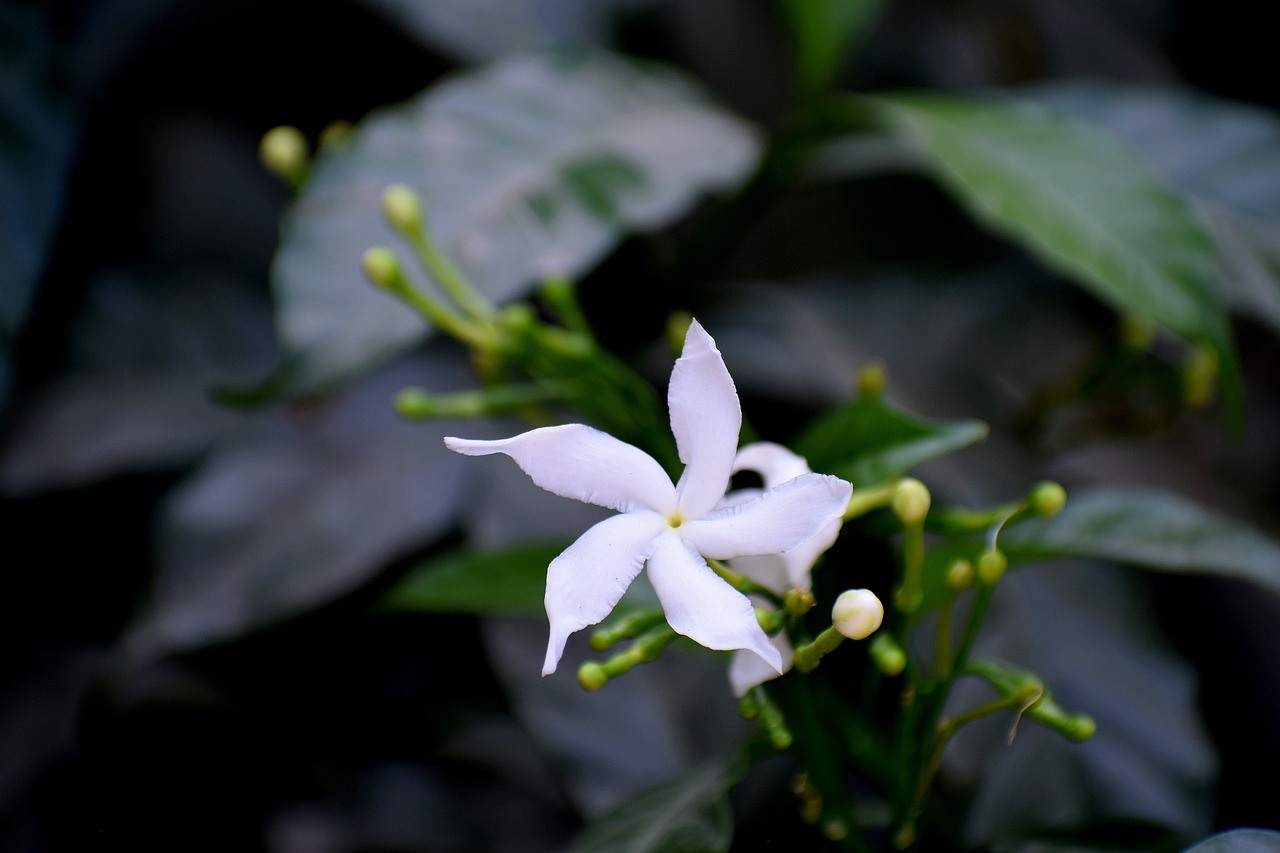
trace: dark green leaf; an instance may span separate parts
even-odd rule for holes
[[[1104,489],[1070,494],[1065,508],[1056,517],[1030,520],[1013,526],[1001,535],[1000,544],[1012,561],[1072,556],[1105,559],[1160,571],[1217,575],[1250,581],[1280,593],[1280,543],[1235,520],[1203,508],[1177,496],[1156,491],[1135,489]]]
[[[416,187],[425,196],[432,235],[474,284],[496,303],[516,297],[550,273],[578,276],[598,262],[628,231],[658,227],[684,214],[703,191],[736,185],[754,167],[759,149],[754,129],[712,103],[688,81],[667,70],[603,54],[526,56],[455,76],[402,105],[378,111],[361,123],[349,149],[320,159],[307,186],[286,217],[273,272],[278,328],[288,354],[288,383],[296,394],[359,372],[423,339],[430,331],[418,315],[365,281],[359,268],[363,251],[373,244],[402,245],[382,218],[381,192],[395,181]]]
[[[541,615],[544,611],[543,600],[547,566],[569,543],[558,543],[550,545],[533,545],[492,552],[457,551],[425,562],[412,569],[386,596],[383,603],[391,609],[433,612],[460,612],[496,615]]]
[[[1214,835],[1188,848],[1184,853],[1277,853],[1280,849],[1280,832],[1260,829],[1236,829]]]
[[[1280,332],[1280,118],[1270,111],[1177,88],[1138,87],[1098,82],[1072,82],[1033,87],[1020,93],[1059,113],[1097,125],[1131,143],[1188,202],[1212,235],[1227,274],[1222,279],[1227,300],[1237,309],[1255,315]]]
[[[865,394],[828,415],[809,429],[796,443],[796,451],[806,458],[813,470],[846,478],[860,488],[883,482],[902,475],[911,468],[929,459],[955,451],[984,438],[987,433],[987,425],[975,420],[942,421],[926,419],[893,407],[881,397]]]
[[[685,777],[650,788],[592,823],[572,847],[573,853],[714,853],[728,850],[733,835],[733,818],[726,795],[729,788],[740,778],[741,771],[737,763],[729,765],[711,765]]]
[[[938,179],[983,223],[1026,247],[1048,265],[1078,281],[1116,309],[1195,341],[1207,343],[1217,352],[1222,368],[1224,398],[1230,418],[1237,424],[1241,416],[1241,389],[1223,301],[1213,281],[1218,272],[1211,242],[1185,203],[1165,186],[1139,154],[1120,141],[1089,126],[1070,122],[1031,105],[928,94],[904,94],[865,99],[889,130],[921,152]]]

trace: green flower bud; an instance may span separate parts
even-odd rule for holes
[[[1191,348],[1188,361],[1183,367],[1182,375],[1183,385],[1183,399],[1187,406],[1194,408],[1204,407],[1212,401],[1217,384],[1219,373],[1218,357],[1215,351],[1206,346],[1198,345]]]
[[[1060,484],[1052,481],[1043,481],[1034,487],[1028,499],[1028,507],[1035,514],[1044,517],[1054,516],[1064,508],[1066,500],[1066,492]]]
[[[362,260],[363,269],[366,275],[375,285],[388,290],[398,290],[402,281],[402,276],[398,259],[390,249],[383,247],[373,247],[365,251]]]
[[[893,510],[905,525],[914,526],[922,524],[930,508],[931,498],[929,491],[923,483],[913,478],[905,478],[898,483],[892,501]]]
[[[876,362],[865,366],[859,370],[857,377],[857,386],[859,394],[878,397],[882,395],[887,384],[887,373],[883,364]]]
[[[890,677],[898,675],[904,671],[907,662],[906,653],[888,633],[881,633],[869,644],[868,651],[878,669],[885,675]]]
[[[1008,561],[1004,554],[997,550],[991,550],[982,554],[979,559],[977,569],[977,574],[982,583],[990,586],[995,584],[1000,580],[1008,566]]]
[[[402,184],[392,184],[385,188],[382,199],[384,216],[391,225],[403,234],[412,239],[421,234],[423,227],[423,205],[419,194],[409,186]]]
[[[608,681],[609,677],[603,666],[599,662],[589,661],[581,665],[578,672],[578,679],[581,686],[588,691],[600,690]]]
[[[961,592],[972,584],[974,576],[974,567],[968,559],[958,558],[948,567],[946,577],[948,587],[954,592]]]
[[[260,140],[259,153],[261,161],[270,171],[295,183],[299,182],[306,171],[310,152],[309,142],[297,128],[290,126],[278,126],[268,131]]]
[[[1081,714],[1069,717],[1061,727],[1061,731],[1072,740],[1081,741],[1090,739],[1096,732],[1097,725],[1095,720],[1089,716]]]
[[[844,592],[836,599],[832,611],[832,622],[837,631],[848,639],[862,640],[874,633],[882,624],[884,613],[883,604],[874,593],[866,589],[851,589]]]

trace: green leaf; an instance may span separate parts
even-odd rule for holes
[[[935,457],[952,452],[985,438],[989,429],[984,423],[974,420],[943,421],[926,419],[893,407],[880,396],[864,394],[818,421],[796,443],[796,452],[805,457],[813,470],[846,478],[860,488],[877,484],[900,476],[916,465]]]
[[[1213,835],[1187,849],[1183,853],[1280,853],[1280,832],[1260,829],[1235,829]]]
[[[569,543],[557,543],[526,546],[494,552],[455,551],[427,561],[413,568],[386,595],[382,603],[390,609],[432,612],[459,612],[495,615],[540,615],[544,613],[543,601],[547,566]]]
[[[454,76],[402,105],[379,110],[360,123],[349,148],[320,157],[303,192],[286,215],[272,273],[277,305],[277,326],[287,354],[282,384],[286,393],[299,394],[354,375],[422,340],[431,331],[417,314],[364,280],[360,266],[364,250],[382,243],[408,251],[382,218],[381,193],[389,183],[407,183],[424,195],[431,234],[460,269],[490,299],[499,303],[521,295],[550,273],[579,277],[604,257],[627,232],[661,227],[683,215],[704,191],[734,187],[754,168],[760,150],[755,130],[713,103],[692,83],[667,69],[603,53],[527,55]]]
[[[1164,185],[1140,155],[1119,140],[1087,125],[1071,122],[1028,104],[927,94],[902,94],[863,99],[888,130],[918,150],[938,180],[984,224],[1027,248],[1049,266],[1074,279],[1117,310],[1213,348],[1220,358],[1224,401],[1229,419],[1238,427],[1242,418],[1242,390],[1223,301],[1213,281],[1217,271],[1212,244],[1185,203]]]
[[[1012,562],[1058,557],[1080,557],[1104,559],[1164,572],[1215,575],[1249,581],[1280,593],[1280,543],[1241,522],[1203,508],[1180,497],[1162,492],[1137,489],[1102,489],[1071,494],[1063,511],[1053,518],[1031,519],[1005,530],[999,543]]]
[[[884,5],[883,0],[781,0],[782,9],[789,22],[795,44],[797,81],[802,91],[816,93],[831,85],[848,53],[866,38],[871,28],[878,20]]]
[[[1018,92],[1060,114],[1096,125],[1130,143],[1185,199],[1209,231],[1226,273],[1219,281],[1232,308],[1253,315],[1280,332],[1280,192],[1280,118],[1272,111],[1179,88],[1122,85],[1113,83],[1069,81],[1031,87]]]
[[[734,819],[726,796],[728,789],[741,778],[741,766],[735,762],[705,767],[687,776],[652,787],[595,820],[577,840],[571,849],[573,853],[714,853],[728,850],[732,840]]]

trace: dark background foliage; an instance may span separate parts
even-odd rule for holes
[[[466,377],[460,351],[439,341],[352,389],[266,410],[238,411],[209,402],[212,386],[260,381],[278,363],[267,280],[288,190],[257,163],[257,141],[270,126],[293,123],[314,139],[325,125],[411,96],[449,70],[512,48],[502,26],[449,30],[393,0],[290,2],[123,0],[34,3],[0,5],[0,243],[3,265],[0,505],[5,551],[0,597],[0,845],[5,850],[533,851],[559,849],[599,808],[722,749],[741,729],[726,690],[700,701],[706,660],[676,655],[596,695],[580,694],[570,678],[537,682],[541,621],[382,612],[377,600],[414,560],[470,535],[500,544],[547,524],[571,538],[581,516],[515,520],[519,484],[465,481],[432,432],[398,423],[389,406],[395,389],[410,382],[455,387]],[[696,262],[668,257],[699,217],[624,244],[583,283],[583,299],[606,344],[663,376],[663,362],[650,347],[672,309],[706,310],[759,431],[787,440],[802,416],[851,390],[851,365],[877,356],[917,411],[987,420],[1002,439],[931,475],[953,499],[1003,499],[1039,476],[1168,486],[1278,532],[1277,345],[1273,331],[1246,316],[1235,323],[1249,391],[1250,425],[1242,442],[1228,442],[1216,413],[1170,410],[1160,355],[1128,365],[1115,354],[1113,316],[969,223],[937,189],[915,176],[811,187],[762,210],[743,235]],[[1270,33],[1253,4],[1129,0],[1119,3],[1054,0],[897,0],[841,81],[860,90],[914,86],[960,91],[1084,76],[1126,83],[1175,84],[1270,109],[1278,108]],[[1276,597],[1239,583],[1190,578],[1091,580],[1088,566],[1069,576],[1148,629],[1153,661],[1177,660],[1176,673],[1132,700],[1148,727],[1129,734],[1180,768],[1205,819],[1191,827],[1280,826]],[[792,90],[785,29],[767,2],[670,2],[508,4],[543,16],[540,40],[600,42],[681,65],[733,109],[769,128],[782,120]],[[785,761],[765,762],[736,793],[739,850],[778,838],[823,843],[796,818]],[[228,568],[232,587],[301,547],[316,581],[287,577],[244,598],[203,587],[193,599],[164,567]],[[1139,773],[1089,790],[1156,815],[1164,797]],[[1184,843],[1125,825],[1109,835],[1101,822],[1099,845]],[[1109,675],[1106,637],[1075,649],[1077,669]],[[983,815],[1018,809],[989,788],[975,800]],[[843,338],[823,337],[817,318],[843,317]],[[1163,704],[1185,687],[1189,710]]]

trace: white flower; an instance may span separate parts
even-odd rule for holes
[[[793,588],[810,589],[811,583],[810,572],[818,557],[830,547],[837,538],[847,503],[847,499],[845,504],[834,508],[817,534],[789,550],[775,554],[739,557],[731,562],[732,569],[780,595]],[[762,442],[744,446],[735,457],[734,472],[749,470],[760,474],[765,489],[773,489],[797,477],[809,474],[810,470],[804,458],[777,444]],[[780,674],[764,664],[759,656],[737,652],[730,662],[729,677],[734,694],[741,697],[753,687]],[[780,654],[783,672],[790,668],[793,650],[784,633],[779,633],[770,640]],[[758,493],[754,490],[739,490],[726,495],[723,505],[733,505],[750,499]]]
[[[617,510],[621,513],[594,525],[549,565],[545,597],[551,632],[542,674],[554,672],[569,634],[602,620],[613,608],[644,565],[672,629],[711,649],[748,649],[780,673],[781,656],[757,622],[752,604],[709,567],[704,558],[727,559],[788,551],[821,532],[834,512],[843,512],[852,491],[848,483],[832,476],[804,474],[743,502],[722,507],[734,463],[742,415],[736,389],[712,338],[695,320],[671,375],[668,398],[671,425],[684,471],[674,486],[658,462],[641,450],[589,426],[574,424],[536,429],[508,439],[491,441],[444,438],[447,447],[467,455],[507,454],[541,487],[553,493]]]

